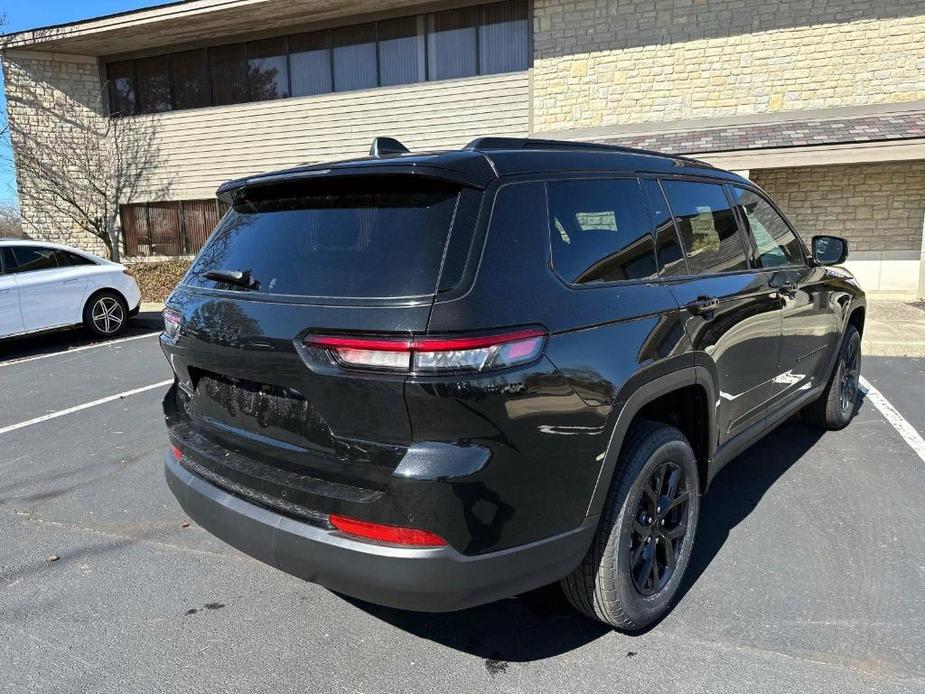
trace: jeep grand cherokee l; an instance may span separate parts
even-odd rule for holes
[[[447,611],[478,605],[558,581],[576,609],[623,630],[641,629],[666,614],[687,568],[696,532],[701,495],[721,466],[797,411],[827,430],[846,427],[856,408],[865,300],[857,282],[839,265],[848,253],[843,238],[814,236],[808,249],[776,205],[753,182],[694,160],[620,148],[537,140],[483,138],[458,151],[411,154],[394,140],[377,139],[369,158],[296,168],[225,183],[217,194],[231,206],[167,304],[162,346],[177,378],[163,403],[172,446],[165,459],[168,484],[191,519],[240,550],[289,573],[363,600],[418,611]]]

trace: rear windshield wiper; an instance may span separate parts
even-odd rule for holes
[[[242,271],[238,270],[229,270],[217,269],[207,271],[201,274],[204,277],[219,282],[227,283],[254,290],[259,289],[260,283],[252,277],[249,270]]]

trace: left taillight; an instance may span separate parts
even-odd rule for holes
[[[162,313],[164,325],[164,332],[170,339],[175,339],[179,333],[182,318],[180,313],[170,308],[165,308]]]
[[[526,328],[506,332],[464,337],[449,336],[445,337],[425,336],[389,337],[345,336],[311,334],[303,339],[307,347],[327,350],[334,360],[344,367],[413,373],[437,373],[457,371],[479,372],[525,364],[536,360],[542,352],[547,336],[546,331],[538,328]]]

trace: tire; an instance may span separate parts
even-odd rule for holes
[[[836,364],[825,390],[819,398],[804,408],[804,418],[807,423],[826,430],[840,430],[847,426],[855,416],[859,397],[859,384],[861,361],[861,336],[854,324],[849,324],[846,329]]]
[[[699,479],[695,455],[685,436],[675,428],[661,423],[641,420],[632,425],[624,442],[600,522],[588,553],[575,571],[560,582],[568,601],[580,612],[623,631],[640,631],[663,618],[670,610],[689,563],[699,515]],[[686,491],[686,501],[680,502],[666,514],[658,508],[656,498],[664,502],[675,474],[675,487],[679,495],[682,489]],[[683,524],[686,530],[680,538],[670,542],[666,535],[676,534]],[[650,555],[656,559],[654,572],[645,569]],[[675,551],[671,555],[665,550],[669,543]],[[656,485],[661,486],[660,495],[653,492]],[[670,567],[669,556],[674,556],[674,567]],[[669,474],[658,481],[663,471]]]
[[[85,306],[83,313],[83,324],[88,331],[97,337],[111,337],[116,335],[124,329],[128,321],[128,309],[124,299],[117,292],[109,290],[103,290],[90,297]]]

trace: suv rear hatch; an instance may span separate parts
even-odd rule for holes
[[[222,220],[169,301],[165,316],[172,324],[161,340],[180,385],[169,394],[164,406],[171,433],[193,471],[242,496],[308,519],[343,508],[341,503],[372,501],[380,496],[411,441],[411,430],[403,394],[405,375],[341,368],[328,352],[304,346],[309,334],[406,336],[425,332],[436,293],[458,282],[468,253],[481,192],[452,181],[404,174],[323,178],[261,186],[234,197],[234,206]]]

